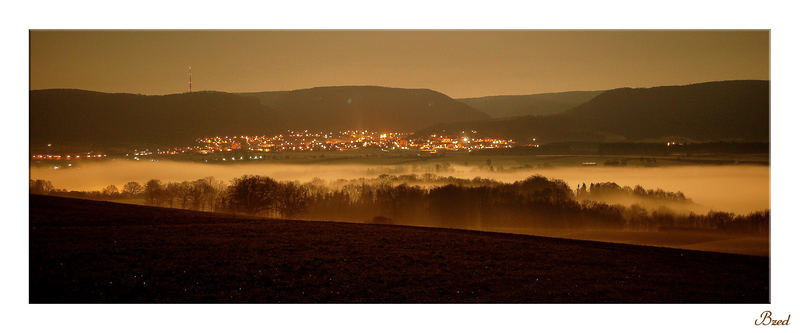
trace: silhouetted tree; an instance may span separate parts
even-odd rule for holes
[[[106,197],[111,197],[111,198],[120,196],[119,195],[119,191],[118,189],[115,185],[111,184],[113,185],[109,185],[102,190],[102,195]]]
[[[149,202],[149,203],[154,204],[160,204],[165,196],[165,190],[163,186],[160,181],[155,179],[151,179],[145,184],[144,189],[145,196]]]
[[[138,182],[132,181],[127,183],[123,186],[123,188],[122,192],[125,196],[130,197],[135,197],[142,193],[144,189]]]
[[[29,192],[32,194],[47,194],[54,191],[54,187],[50,181],[46,180],[36,179],[38,180],[29,180]]]
[[[251,214],[255,214],[264,212],[268,213],[275,213],[278,199],[280,194],[279,184],[271,178],[262,176],[244,176],[234,179],[228,192],[230,208],[236,211],[240,211]]]
[[[612,183],[582,184],[575,192],[563,181],[534,176],[510,184],[480,178],[462,179],[425,174],[420,177],[415,175],[383,175],[370,179],[364,178],[334,181],[329,185],[320,179],[304,184],[292,182],[278,182],[268,177],[247,175],[236,179],[228,186],[212,177],[163,185],[155,178],[144,185],[144,197],[152,204],[168,203],[173,207],[177,199],[183,208],[214,211],[220,208],[236,212],[293,218],[297,217],[333,220],[396,222],[458,227],[601,228],[635,230],[654,230],[674,228],[684,228],[764,235],[769,232],[769,211],[740,215],[723,212],[710,212],[706,214],[679,214],[662,206],[651,211],[636,204],[626,207],[610,204],[598,199],[612,194],[679,202],[688,201],[680,192],[624,187]],[[118,196],[117,188],[111,184],[102,191],[82,192],[57,191],[47,180],[30,180],[30,193],[50,193],[100,199]],[[128,182],[123,189],[123,194],[136,193],[136,182]]]
[[[308,203],[309,192],[307,188],[291,182],[280,184],[280,187],[278,199],[278,209],[283,217],[293,217],[305,210]]]

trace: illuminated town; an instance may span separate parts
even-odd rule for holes
[[[53,160],[57,161],[64,160],[71,160],[76,159],[74,160],[85,159],[102,159],[108,156],[105,154],[98,154],[89,152],[91,153],[77,154],[38,154],[32,155],[32,160]]]
[[[471,152],[477,150],[511,148],[517,145],[514,140],[501,138],[476,138],[473,131],[471,136],[463,132],[461,136],[450,136],[433,134],[426,137],[414,137],[414,133],[357,131],[352,130],[335,132],[290,131],[285,134],[270,136],[240,136],[208,137],[196,139],[194,146],[180,147],[164,150],[137,150],[132,153],[134,157],[153,155],[175,155],[189,153],[210,154],[243,150],[255,152],[301,152],[334,151],[344,152],[365,149],[379,149],[386,152],[410,150],[433,154],[443,151],[462,151]]]
[[[460,135],[454,136],[432,134],[428,136],[416,136],[411,132],[378,132],[362,130],[350,130],[333,132],[294,131],[290,130],[283,134],[268,136],[220,136],[199,138],[195,140],[194,145],[182,147],[133,149],[127,153],[109,155],[97,152],[79,153],[52,153],[31,155],[31,160],[39,162],[68,162],[82,160],[101,160],[109,158],[121,158],[137,160],[160,158],[166,158],[172,155],[186,155],[193,154],[199,156],[220,154],[220,157],[213,160],[227,161],[240,160],[244,157],[228,157],[228,152],[249,152],[247,159],[264,159],[264,153],[299,152],[345,152],[370,149],[386,152],[401,151],[416,152],[420,154],[433,155],[448,151],[470,152],[484,150],[513,148],[519,145],[514,140],[502,138],[478,137],[476,131],[462,131]],[[527,143],[526,147],[539,147]]]

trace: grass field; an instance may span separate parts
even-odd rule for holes
[[[446,303],[496,302],[509,303],[769,303],[769,258],[666,248],[472,231],[381,225],[236,218],[225,215],[93,201],[31,195],[30,200],[30,303],[252,302],[279,303],[423,302]]]

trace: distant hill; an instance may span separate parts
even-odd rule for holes
[[[548,93],[525,95],[507,95],[457,99],[459,101],[496,118],[531,115],[547,115],[554,114],[568,110],[586,102],[590,100],[604,91],[571,91],[569,92]]]
[[[284,121],[281,115],[260,104],[257,99],[223,92],[201,92],[156,96],[115,93],[106,93],[78,90],[55,89],[30,91],[30,135],[32,147],[50,142],[67,145],[98,148],[123,147],[133,144],[189,144],[196,138],[211,135],[231,135],[260,134],[283,128]]]
[[[445,122],[481,120],[490,118],[488,115],[441,93],[427,89],[406,89],[371,86],[338,86],[334,87],[321,87],[290,91],[245,93],[240,95],[258,98],[262,104],[286,115],[288,128],[320,130],[355,129],[388,130],[414,130]]]
[[[478,130],[481,134],[507,136],[522,140],[537,138],[538,142],[581,141],[607,142],[612,141],[640,141],[655,140],[667,137],[682,137],[699,141],[722,140],[769,141],[770,97],[769,81],[725,81],[701,83],[681,86],[668,86],[648,88],[621,88],[604,92],[587,102],[560,114],[544,116],[528,116],[446,124],[431,127],[419,132],[423,134],[444,131]]]
[[[341,129],[410,130],[427,127],[437,123],[489,119],[489,116],[443,94],[427,89],[404,89],[367,86],[361,87],[326,87],[289,91],[234,94],[221,92],[200,92],[153,96],[119,93],[106,93],[68,89],[30,90],[31,147],[39,147],[50,142],[65,146],[102,149],[126,148],[132,145],[184,145],[199,137],[215,135],[253,135],[268,134],[289,129],[335,130]]]
[[[184,145],[202,136],[268,134],[290,129],[333,130],[343,129],[414,130],[421,134],[444,131],[479,130],[480,134],[510,137],[523,141],[536,137],[539,142],[576,141],[612,142],[619,141],[652,141],[667,137],[681,137],[699,141],[722,140],[769,141],[769,81],[723,81],[688,85],[633,89],[623,88],[603,92],[585,103],[557,114],[503,118],[494,118],[446,95],[427,89],[405,89],[365,86],[325,87],[290,91],[234,94],[221,92],[201,92],[156,96],[59,89],[30,91],[30,136],[32,148],[48,143],[107,149],[111,147],[127,148],[133,145]]]

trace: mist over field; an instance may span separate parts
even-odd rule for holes
[[[393,175],[430,173],[435,175],[469,179],[479,177],[505,182],[518,181],[537,174],[553,179],[562,179],[573,189],[584,183],[614,182],[622,186],[642,186],[648,189],[661,189],[672,192],[681,192],[695,203],[690,209],[698,213],[704,213],[710,210],[725,211],[742,214],[770,208],[769,185],[770,174],[768,166],[685,166],[647,167],[558,167],[503,171],[493,171],[475,166],[443,165],[428,163],[396,165],[346,164],[301,164],[247,163],[228,165],[165,161],[154,162],[111,161],[84,164],[71,168],[55,170],[51,168],[32,166],[30,178],[51,180],[55,187],[70,190],[99,190],[110,184],[120,186],[129,181],[145,182],[151,179],[158,179],[164,182],[188,181],[211,176],[226,182],[246,174],[269,176],[277,180],[307,182],[317,178],[330,182],[341,179],[373,178],[383,174]]]

